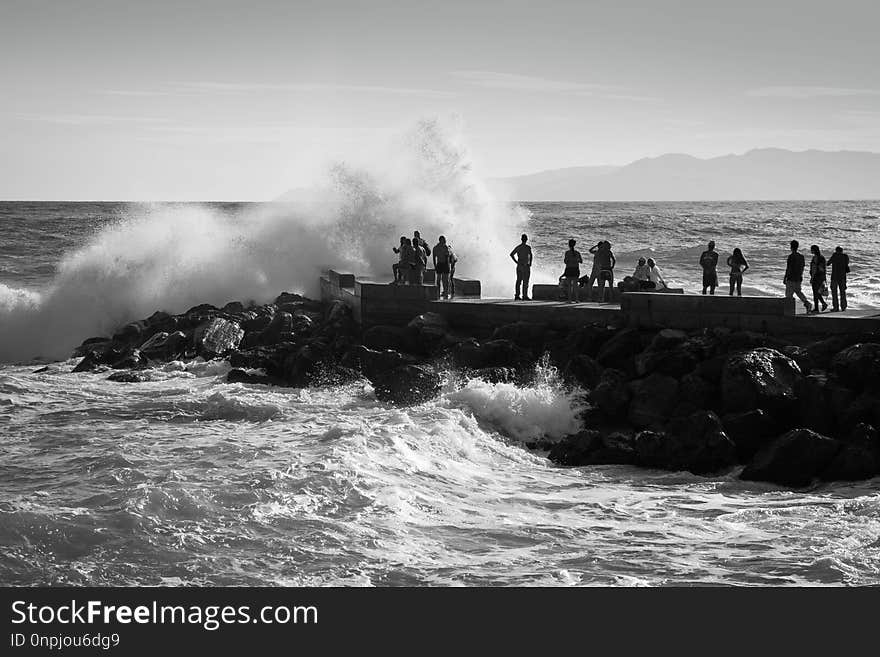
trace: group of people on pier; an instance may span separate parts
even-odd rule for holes
[[[457,258],[451,246],[447,242],[445,236],[441,235],[438,239],[438,243],[432,249],[425,240],[421,238],[420,232],[416,229],[412,239],[401,235],[399,247],[393,247],[394,253],[398,254],[398,262],[393,264],[393,283],[404,285],[424,285],[424,277],[429,259],[431,259],[436,277],[435,283],[438,287],[441,298],[448,299],[454,295],[454,275]]]
[[[828,270],[830,266],[830,292],[833,312],[847,309],[846,292],[850,258],[839,245],[826,261],[818,245],[812,245],[808,276],[813,296],[812,305],[802,290],[806,261],[797,240],[792,240],[783,281],[786,298],[798,297],[810,314],[828,310],[829,277]],[[400,258],[393,266],[394,284],[422,285],[429,260],[433,263],[439,296],[446,300],[454,296],[454,276],[457,257],[443,234],[432,249],[418,231],[414,231],[413,239],[401,236],[399,246],[392,249]],[[597,283],[599,300],[604,301],[612,294],[616,261],[610,241],[601,240],[588,249],[594,260],[589,274],[580,274],[584,259],[576,247],[576,239],[570,239],[563,257],[564,270],[560,278],[560,284],[569,303],[579,303],[580,288],[586,288],[587,299],[591,299],[593,283]],[[659,291],[668,287],[658,266],[653,258],[640,257],[633,273],[618,284],[622,291]],[[509,254],[516,266],[515,300],[530,300],[528,293],[533,257],[527,234],[522,234],[520,243]],[[713,240],[700,255],[699,264],[702,269],[702,294],[714,295],[717,288],[719,253]],[[743,275],[751,268],[741,249],[736,247],[726,261],[729,270],[729,296],[742,296]]]
[[[800,246],[798,240],[792,240],[783,281],[786,299],[796,297],[803,303],[807,313],[818,313],[828,310],[826,299],[828,295],[828,267],[831,266],[830,281],[830,289],[832,301],[832,313],[847,309],[846,287],[849,269],[849,256],[838,246],[827,261],[819,246],[814,243],[810,248],[812,256],[809,266],[808,278],[813,295],[812,305],[802,290],[806,261],[804,255],[799,252]],[[715,241],[709,241],[707,250],[702,252],[699,263],[703,270],[702,283],[702,294],[714,294],[718,281],[717,271],[718,253],[715,249]],[[741,295],[743,275],[750,267],[740,248],[735,248],[732,255],[728,257],[727,264],[730,268],[730,279],[729,296]]]

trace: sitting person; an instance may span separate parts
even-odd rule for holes
[[[649,269],[649,280],[652,285],[652,289],[659,290],[665,289],[668,287],[663,277],[660,269],[652,258],[647,259],[647,265]]]

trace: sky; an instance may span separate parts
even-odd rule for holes
[[[107,200],[269,200],[292,188],[318,183],[331,162],[367,160],[422,117],[457,117],[481,176],[502,177],[570,166],[619,164],[671,152],[708,157],[760,148],[880,150],[880,41],[877,37],[880,3],[873,1],[702,0],[524,1],[262,1],[0,0],[0,199]]]

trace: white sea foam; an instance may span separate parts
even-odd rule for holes
[[[302,204],[268,204],[232,217],[211,208],[191,205],[154,205],[131,211],[126,218],[101,230],[87,245],[63,258],[54,281],[40,294],[0,286],[0,362],[40,358],[61,359],[86,337],[109,334],[125,322],[144,317],[159,309],[177,313],[199,303],[222,304],[231,300],[268,301],[283,289],[316,295],[320,269],[331,266],[364,275],[390,279],[391,247],[418,228],[429,241],[446,232],[459,256],[458,273],[480,278],[487,293],[501,289],[508,243],[526,217],[522,210],[494,201],[478,178],[458,126],[434,120],[420,122],[373,165],[359,170],[342,164],[332,167],[328,180],[311,202]]]

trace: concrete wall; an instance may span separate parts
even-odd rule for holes
[[[621,309],[626,316],[627,325],[635,327],[671,327],[684,329],[722,327],[739,330],[768,331],[779,323],[775,320],[795,316],[794,299],[763,297],[737,297],[705,295],[664,294],[640,292],[622,294]]]

